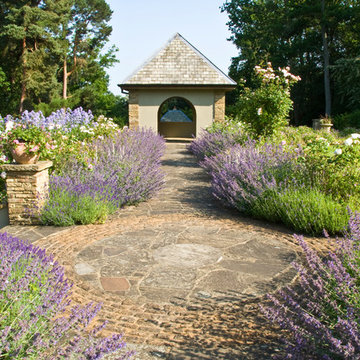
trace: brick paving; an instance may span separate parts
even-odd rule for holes
[[[210,194],[209,179],[186,149],[186,143],[167,143],[167,150],[163,160],[163,167],[166,173],[166,185],[157,197],[143,203],[120,210],[103,225],[76,226],[68,228],[42,227],[7,227],[2,230],[28,240],[54,254],[56,258],[65,268],[67,276],[74,282],[72,302],[84,304],[90,301],[104,302],[96,321],[109,321],[104,335],[113,332],[123,332],[127,343],[138,352],[135,358],[141,360],[162,358],[171,359],[269,359],[273,354],[282,350],[279,341],[279,331],[268,324],[260,314],[258,304],[264,301],[264,295],[292,281],[295,275],[290,265],[292,261],[299,258],[298,249],[291,234],[282,228],[241,217],[217,203]],[[319,239],[308,238],[309,243],[319,246]]]

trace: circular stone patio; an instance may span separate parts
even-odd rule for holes
[[[235,299],[251,296],[258,296],[275,289],[285,279],[290,280],[294,273],[290,264],[296,257],[295,252],[282,242],[267,235],[243,230],[240,225],[233,228],[225,228],[221,221],[212,221],[209,225],[205,219],[201,225],[179,220],[175,223],[165,222],[157,226],[149,226],[137,231],[128,231],[96,241],[79,252],[75,259],[74,270],[81,280],[86,282],[93,288],[127,297],[139,304],[154,300],[160,303],[171,303],[175,297],[190,301],[195,298],[218,298],[230,294]]]

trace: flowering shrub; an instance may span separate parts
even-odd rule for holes
[[[292,106],[292,101],[290,98],[290,89],[292,85],[302,79],[290,73],[290,67],[280,68],[276,72],[272,67],[270,62],[265,69],[258,66],[254,68],[260,82],[260,87],[252,91],[246,87],[244,92],[240,97],[237,104],[238,112],[238,116],[240,120],[248,124],[250,130],[256,137],[272,135],[278,129],[284,126],[288,123],[288,116]]]
[[[71,285],[64,275],[64,269],[41,249],[3,232],[0,236],[0,264],[1,268],[0,277],[0,357],[4,359],[98,359],[125,346],[121,335],[115,334],[106,338],[96,338],[96,336],[105,325],[105,323],[87,333],[86,329],[100,309],[101,305],[91,304],[69,308]],[[66,309],[70,315],[63,315]],[[127,358],[132,354],[128,354],[123,358]]]
[[[54,162],[54,170],[59,172],[65,165],[70,158],[76,157],[78,161],[86,162],[84,155],[91,151],[91,144],[96,139],[102,139],[115,136],[120,130],[116,124],[110,119],[100,116],[97,121],[86,125],[83,124],[78,126],[69,125],[68,127],[62,128],[56,127],[51,130],[51,136],[56,146],[48,153],[48,159]]]
[[[273,143],[278,144],[284,141],[289,145],[297,146],[298,145],[304,146],[310,141],[314,141],[318,138],[321,137],[330,143],[335,142],[339,140],[336,132],[316,131],[309,127],[305,126],[293,127],[295,126],[287,126],[282,128],[275,134],[267,139],[267,141]]]
[[[125,129],[114,137],[95,140],[90,146],[92,152],[83,152],[84,160],[80,161],[76,158],[69,161],[59,174],[52,176],[50,180],[50,193],[48,201],[42,211],[42,220],[45,224],[66,225],[81,223],[103,222],[109,213],[113,212],[116,208],[129,204],[137,203],[150,197],[162,187],[164,175],[160,169],[160,159],[164,152],[165,144],[164,139],[149,130],[134,130]]]
[[[40,154],[40,160],[46,159],[51,160],[54,164],[52,170],[60,171],[61,168],[65,166],[68,159],[76,156],[78,160],[86,162],[84,158],[84,151],[90,151],[89,144],[95,139],[113,136],[120,130],[116,124],[110,119],[100,116],[95,120],[90,110],[86,112],[81,108],[73,110],[67,109],[61,109],[53,113],[48,117],[44,117],[41,111],[37,112],[31,112],[25,111],[20,117],[16,118],[9,115],[4,118],[0,118],[0,147],[2,151],[0,158],[0,164],[13,162],[11,153],[9,150],[12,145],[22,142],[27,142],[27,153]],[[0,180],[0,200],[5,201],[6,199],[5,183],[6,173],[2,173]]]
[[[73,110],[67,109],[61,109],[53,113],[48,117],[44,117],[41,111],[37,112],[30,112],[26,111],[18,118],[14,118],[9,115],[3,119],[0,125],[0,129],[5,135],[1,140],[5,153],[11,162],[11,155],[5,145],[17,137],[24,139],[29,144],[28,151],[36,149],[40,155],[40,159],[47,159],[53,161],[54,165],[54,169],[59,169],[67,162],[65,161],[76,154],[81,159],[83,147],[85,147],[96,138],[103,138],[107,136],[111,136],[119,130],[118,126],[110,119],[101,116],[95,121],[94,117],[90,111],[86,112],[81,108]]]
[[[262,307],[262,311],[269,320],[278,324],[284,329],[288,330],[288,337],[286,341],[286,359],[329,359],[345,359],[350,360],[359,359],[360,349],[360,265],[359,261],[360,251],[360,213],[352,214],[349,224],[349,231],[343,239],[338,240],[338,246],[335,252],[330,252],[328,259],[322,260],[319,255],[308,246],[302,237],[295,237],[306,255],[306,264],[293,263],[299,275],[299,284],[295,287],[287,287],[274,295],[268,295],[270,302],[269,306]]]

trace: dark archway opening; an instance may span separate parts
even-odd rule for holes
[[[196,112],[194,107],[191,102],[181,97],[171,97],[164,101],[160,106],[158,112],[158,132],[166,138],[190,138],[196,135]]]

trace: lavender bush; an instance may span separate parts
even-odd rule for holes
[[[286,345],[286,359],[302,360],[307,359],[322,359],[326,360],[343,359],[349,360],[360,359],[360,260],[360,213],[354,213],[349,220],[349,230],[343,239],[338,239],[338,247],[334,252],[330,252],[328,259],[322,260],[320,256],[308,246],[302,237],[296,237],[306,256],[306,262],[303,266],[294,262],[294,267],[298,271],[299,283],[297,287],[288,287],[274,295],[268,295],[270,305],[262,307],[262,311],[268,319],[280,325],[281,328],[288,330],[289,336],[285,339]]]
[[[295,231],[315,235],[322,235],[324,228],[330,234],[341,234],[346,227],[349,220],[349,214],[347,205],[334,200],[330,195],[326,194],[315,188],[307,186],[290,186],[283,189],[267,190],[251,204],[251,215],[256,218],[263,219],[274,222],[281,222]]]
[[[96,140],[91,146],[92,150],[86,164],[74,158],[64,168],[60,174],[52,176],[50,180],[50,196],[42,212],[42,219],[45,224],[70,225],[77,223],[84,223],[103,222],[108,214],[112,212],[117,208],[129,204],[134,204],[147,199],[156,193],[162,187],[164,175],[160,168],[160,160],[165,148],[164,139],[150,130],[132,130],[127,129],[118,133],[116,137]]]
[[[125,346],[121,335],[115,334],[106,338],[95,338],[105,323],[89,332],[85,330],[101,308],[100,304],[89,304],[82,306],[69,307],[71,285],[64,275],[64,269],[41,249],[3,232],[0,237],[0,358],[8,359],[98,359]],[[132,354],[127,354],[123,358],[128,358]],[[65,315],[65,310],[69,315]]]
[[[282,145],[276,146],[269,144],[259,147],[254,140],[249,140],[243,145],[236,145],[214,157],[206,158],[201,164],[210,174],[212,178],[212,189],[214,196],[229,206],[234,207],[242,212],[249,213],[252,203],[261,196],[265,190],[274,189],[279,189],[284,186],[289,180],[295,169],[294,160],[298,155],[298,152],[284,152]]]
[[[231,121],[233,120],[228,120],[223,123],[215,123],[210,127],[202,131],[199,137],[195,139],[189,146],[189,150],[201,161],[206,157],[212,157],[229,148],[237,144],[242,144],[246,142],[249,137],[247,132],[242,123]]]
[[[192,142],[189,147],[189,150],[196,156],[198,160],[202,160],[206,157],[214,156],[218,154],[224,150],[230,148],[236,144],[236,140],[232,134],[226,133],[225,134],[220,131],[218,131],[211,133],[203,129],[199,137]]]

